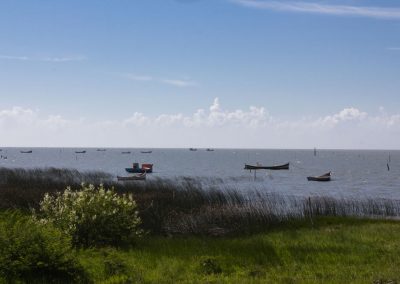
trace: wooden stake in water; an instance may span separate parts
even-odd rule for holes
[[[318,149],[314,148],[314,156],[318,155],[317,154],[317,150]]]

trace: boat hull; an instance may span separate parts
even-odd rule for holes
[[[326,182],[331,181],[331,177],[330,176],[314,177],[310,177],[312,176],[306,178],[308,179],[306,180],[311,181]]]
[[[141,168],[137,169],[131,168],[125,168],[126,172],[131,173],[143,173],[147,172],[148,173],[152,173],[152,169],[148,169],[146,170]]]
[[[320,176],[311,176],[307,177],[308,182],[309,181],[313,181],[326,182],[331,181],[331,172],[329,172],[325,174]]]
[[[146,173],[141,174],[136,176],[117,176],[118,181],[131,181],[146,180]]]
[[[245,168],[243,169],[250,170],[258,170],[262,169],[269,170],[289,170],[289,164],[291,163],[287,163],[287,164],[272,166],[257,166],[245,164]]]

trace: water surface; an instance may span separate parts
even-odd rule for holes
[[[72,168],[85,171],[89,170],[104,171],[115,175],[126,175],[124,168],[131,166],[133,162],[154,163],[154,172],[149,178],[159,177],[173,179],[183,177],[190,177],[201,178],[206,186],[231,187],[244,191],[256,189],[268,192],[275,192],[292,195],[307,196],[322,195],[327,196],[361,198],[369,197],[377,198],[400,199],[400,151],[331,150],[319,150],[315,157],[312,150],[271,150],[215,149],[215,151],[179,149],[108,149],[100,152],[95,149],[51,148],[34,148],[30,149],[14,148],[3,148],[0,154],[8,159],[0,159],[0,167],[15,167],[28,168],[45,167]],[[245,163],[254,164],[258,162],[264,165],[274,165],[290,162],[290,171],[258,171],[254,181],[254,174],[243,169]],[[319,175],[329,171],[333,173],[332,181],[327,183],[311,182],[307,181],[306,177],[312,175]],[[34,150],[31,154],[20,153],[21,150]],[[87,150],[86,154],[76,154],[75,151]],[[144,150],[152,150],[151,154],[140,153]],[[390,171],[386,170],[390,154]],[[131,151],[131,154],[121,154],[125,151]]]

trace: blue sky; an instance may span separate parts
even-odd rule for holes
[[[46,146],[148,146],[127,141],[132,138],[124,132],[144,131],[146,139],[155,140],[151,146],[162,147],[212,146],[216,147],[307,148],[317,144],[329,148],[388,148],[399,147],[387,139],[400,139],[400,79],[400,2],[393,0],[320,1],[316,0],[291,1],[247,0],[175,0],[17,1],[5,0],[0,2],[0,133],[5,139],[5,146],[23,145]],[[199,121],[194,119],[200,108],[207,111]],[[327,134],[323,123],[336,121]],[[253,140],[242,140],[239,133],[248,133]],[[350,134],[346,141],[331,138]],[[163,130],[168,137],[167,141],[159,136]],[[103,135],[110,130],[114,138]],[[315,137],[309,138],[310,128]],[[297,142],[286,143],[287,138]],[[270,135],[261,134],[268,130]]]

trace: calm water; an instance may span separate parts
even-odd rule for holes
[[[152,149],[152,154],[144,154],[139,151],[148,149],[108,149],[104,152],[100,152],[95,149],[47,148],[33,148],[33,154],[21,154],[20,150],[31,150],[16,148],[3,148],[0,154],[8,159],[0,159],[0,167],[20,167],[24,168],[51,167],[74,168],[80,170],[101,170],[115,175],[126,175],[124,168],[131,166],[133,162],[154,163],[154,173],[148,178],[159,177],[173,178],[183,177],[200,177],[206,185],[233,187],[244,191],[255,189],[271,192],[305,196],[318,195],[341,197],[374,197],[394,199],[400,199],[400,151],[369,151],[337,150],[319,150],[315,158],[312,150],[247,150],[217,149],[211,153],[201,149],[192,152],[187,149]],[[290,171],[258,171],[256,181],[253,175],[243,169],[245,163],[255,164],[257,162],[266,165],[272,165],[290,162]],[[331,170],[333,174],[333,181],[326,183],[310,182],[306,180],[306,176],[322,174]],[[87,154],[75,154],[79,150],[86,150]],[[390,171],[387,170],[387,164],[390,152]],[[131,151],[131,154],[121,154],[122,151]]]

